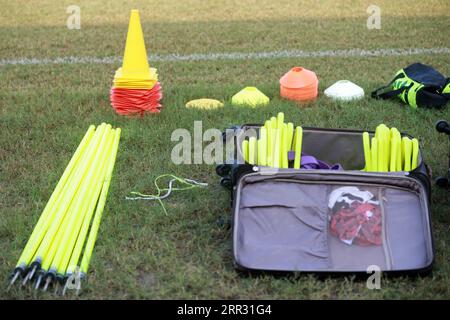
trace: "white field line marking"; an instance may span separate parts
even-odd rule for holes
[[[360,49],[356,48],[352,49],[313,51],[291,50],[260,52],[254,52],[246,53],[242,52],[190,54],[184,55],[179,54],[157,55],[150,55],[149,60],[153,62],[168,62],[191,61],[241,60],[252,59],[300,58],[337,57],[371,57],[394,56],[401,56],[435,54],[450,54],[450,48],[443,47],[437,48],[408,48],[404,49],[392,48],[368,49]],[[5,59],[0,59],[0,66],[15,65],[36,65],[59,64],[120,64],[123,58],[117,57],[82,57],[66,56],[68,57],[44,58],[27,58]]]

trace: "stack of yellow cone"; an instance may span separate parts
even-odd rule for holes
[[[115,74],[111,91],[111,103],[117,113],[127,115],[138,114],[143,115],[144,111],[154,113],[160,111],[161,107],[160,101],[162,97],[161,85],[159,84],[157,70],[149,66],[138,10],[131,10],[131,13],[122,67],[117,70]]]
[[[416,138],[410,139],[407,137],[402,137],[399,131],[395,128],[388,128],[385,124],[380,124],[376,129],[375,135],[371,139],[368,132],[363,132],[363,142],[365,162],[365,167],[362,171],[383,172],[410,171],[415,169],[418,165],[419,149],[419,143]]]

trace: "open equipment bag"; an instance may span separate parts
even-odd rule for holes
[[[303,152],[329,163],[340,163],[345,170],[309,169],[276,169],[243,163],[223,164],[218,166],[216,171],[221,177],[221,184],[231,190],[233,255],[236,267],[241,270],[258,271],[353,273],[366,272],[369,266],[377,266],[384,272],[396,273],[401,272],[416,273],[430,271],[434,258],[434,254],[430,216],[430,179],[419,152],[419,166],[411,172],[368,172],[360,171],[365,165],[362,138],[363,131],[308,128],[303,128]],[[243,134],[238,133],[233,137],[236,147],[235,160],[240,149]],[[235,129],[242,133],[251,128],[258,130],[261,125],[244,125]]]

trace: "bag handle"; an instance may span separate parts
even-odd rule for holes
[[[399,79],[403,77],[403,74],[398,74],[394,79],[385,86],[383,86],[371,92],[371,97],[377,99],[384,99],[382,100],[388,99],[394,97],[399,94],[405,89],[404,87],[397,89],[393,90],[391,89],[394,82]],[[389,89],[391,90],[386,90]]]

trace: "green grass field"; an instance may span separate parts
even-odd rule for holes
[[[81,299],[167,299],[172,298],[211,299],[377,299],[450,299],[450,207],[448,191],[432,188],[432,218],[436,255],[433,275],[421,278],[383,278],[380,290],[368,290],[364,282],[349,277],[320,280],[312,276],[276,277],[269,275],[250,277],[239,275],[233,268],[230,231],[215,222],[230,215],[228,192],[220,187],[213,165],[174,165],[171,161],[171,132],[178,128],[192,129],[195,120],[203,120],[203,128],[224,128],[234,124],[262,121],[282,110],[288,119],[299,125],[338,128],[374,129],[380,122],[417,136],[421,144],[424,158],[436,175],[444,173],[447,165],[448,138],[435,132],[434,123],[439,119],[450,119],[450,110],[413,110],[395,101],[375,101],[369,97],[370,91],[389,82],[397,70],[417,61],[431,65],[450,77],[450,54],[422,55],[371,57],[327,57],[166,62],[149,62],[158,69],[164,92],[164,108],[160,115],[129,119],[116,115],[109,104],[109,91],[117,64],[70,64],[0,65],[0,298],[55,298],[52,294],[14,287],[6,293],[7,280],[40,214],[64,169],[89,125],[107,122],[123,129],[116,167],[91,264],[88,283],[84,281]],[[449,47],[450,5],[449,1],[376,1],[382,11],[381,30],[368,30],[366,26],[368,1],[301,1],[135,1],[131,6],[124,1],[112,1],[106,5],[99,1],[1,1],[0,24],[0,59],[74,57],[120,57],[123,53],[130,9],[139,8],[148,53],[158,55],[177,54],[298,50],[313,51],[343,49],[412,48]],[[320,80],[318,100],[306,108],[279,99],[278,78],[294,65],[301,65],[316,72]],[[210,187],[177,193],[165,202],[168,215],[155,203],[125,201],[124,197],[132,190],[152,192],[154,178],[164,172],[208,182]],[[333,102],[323,96],[323,90],[339,79],[348,79],[365,88],[366,96],[362,101],[347,103]],[[232,95],[246,85],[255,85],[272,98],[269,106],[256,109],[236,108],[228,103]],[[225,107],[215,111],[186,110],[183,106],[189,99],[211,97],[225,101]],[[66,6],[77,3],[81,9],[81,30],[67,30]]]

